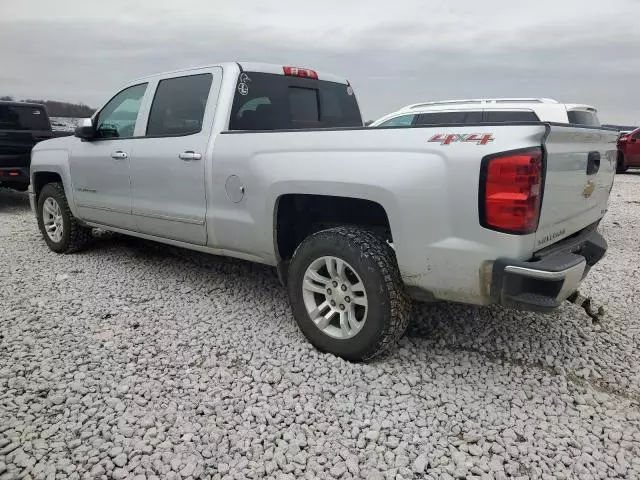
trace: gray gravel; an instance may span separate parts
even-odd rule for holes
[[[108,234],[97,239],[89,251],[65,257],[50,252],[40,237],[25,196],[0,190],[0,480],[19,478],[56,479],[341,478],[393,479],[510,478],[577,479],[640,478],[640,174],[617,176],[610,211],[601,227],[611,246],[608,255],[592,272],[582,289],[608,310],[603,323],[593,324],[580,309],[567,303],[557,313],[546,315],[442,304],[417,306],[413,325],[397,351],[370,364],[352,364],[315,351],[295,328],[284,292],[270,269],[238,261],[202,255]]]

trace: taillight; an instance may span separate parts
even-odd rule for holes
[[[316,71],[310,69],[287,66],[283,66],[284,75],[289,76],[301,77],[305,78],[318,79],[318,75]]]
[[[481,170],[479,211],[481,225],[487,228],[507,233],[520,234],[528,234],[536,231],[540,214],[543,170],[543,154],[541,148],[530,149],[507,152],[489,156],[483,159]]]

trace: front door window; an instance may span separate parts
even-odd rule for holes
[[[147,87],[146,83],[129,87],[121,91],[108,102],[98,115],[96,121],[96,128],[97,138],[105,139],[133,137],[137,119],[142,100]]]

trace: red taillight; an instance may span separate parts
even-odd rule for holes
[[[310,69],[287,66],[284,66],[283,69],[285,75],[305,78],[318,79],[318,75],[316,71]]]
[[[541,205],[542,179],[543,166],[542,161],[543,156],[540,148],[530,149],[500,154],[487,157],[483,160],[481,180],[480,218],[482,225],[488,228],[508,233],[523,234],[534,233],[537,228]]]

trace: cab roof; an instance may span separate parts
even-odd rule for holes
[[[187,73],[192,71],[215,67],[221,67],[225,70],[241,69],[243,71],[250,72],[276,74],[284,76],[284,66],[291,66],[301,68],[308,68],[316,72],[319,80],[328,81],[336,83],[349,84],[346,78],[323,72],[314,69],[310,67],[305,67],[294,65],[285,65],[255,62],[223,62],[220,63],[190,67],[182,69],[158,73],[135,79],[134,81],[147,80],[159,77],[165,77],[170,75]]]

